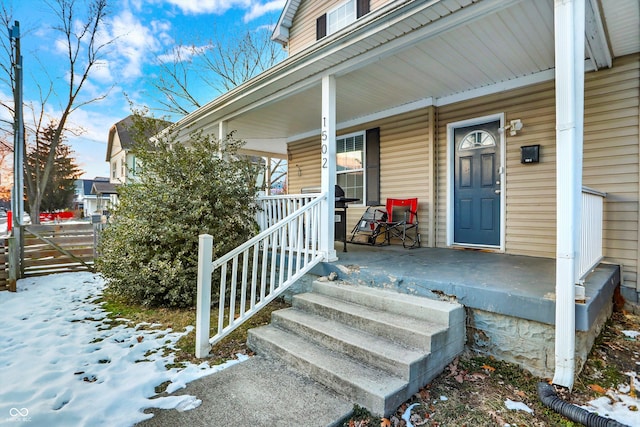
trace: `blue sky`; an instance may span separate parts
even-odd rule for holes
[[[110,126],[132,113],[127,97],[138,106],[156,107],[151,84],[159,69],[156,61],[169,61],[172,48],[179,44],[202,46],[209,45],[216,33],[229,34],[262,28],[276,22],[286,0],[109,0],[110,12],[102,36],[106,40],[115,39],[98,67],[94,69],[81,95],[86,99],[108,94],[105,99],[88,105],[75,112],[71,119],[72,126],[83,129],[80,136],[68,135],[68,141],[74,150],[78,164],[85,172],[83,178],[91,179],[96,176],[108,176],[108,165],[105,161],[108,130]],[[60,34],[51,28],[59,22],[48,5],[55,0],[0,0],[2,5],[13,12],[13,19],[20,22],[22,55],[24,63],[24,102],[38,104],[39,95],[38,84],[46,88],[51,80],[62,95],[67,87],[65,83],[68,65],[59,40]],[[47,112],[59,118],[60,104],[54,97],[47,105]],[[0,86],[0,96],[4,99],[11,99],[10,88]],[[25,109],[25,122],[32,117],[29,109]],[[76,0],[80,10],[84,10],[84,0]],[[212,92],[205,97],[212,98],[218,95]],[[0,113],[6,117],[6,110]]]

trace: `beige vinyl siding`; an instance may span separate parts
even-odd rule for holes
[[[316,42],[316,20],[328,10],[339,2],[339,0],[323,1],[321,2],[317,1],[307,0],[301,2],[297,10],[291,25],[289,36],[289,54],[293,55]]]
[[[297,10],[291,25],[289,36],[289,55],[293,55],[316,42],[316,19],[333,8],[344,2],[346,0],[339,0],[319,1],[307,0],[301,2]],[[373,11],[392,1],[390,0],[370,0],[370,11]]]
[[[429,130],[428,109],[389,118],[377,124],[381,127],[380,156],[380,164],[381,202],[385,204],[386,198],[418,198],[418,215],[422,240],[425,244],[429,241],[428,212],[430,188],[429,175],[430,166],[429,151]]]
[[[555,149],[554,145],[555,131],[554,94],[552,82],[531,87],[479,98],[438,108],[438,178],[437,246],[446,246],[447,204],[447,143],[447,124],[460,121],[494,114],[505,113],[505,120],[521,119],[525,127],[515,136],[505,135],[506,153],[506,182],[503,182],[502,191],[506,198],[506,236],[505,249],[508,253],[547,257],[555,257]],[[520,163],[520,146],[540,144],[541,163],[524,165]]]
[[[321,178],[321,156],[319,139],[319,135],[317,138],[312,138],[297,142],[288,144],[288,194],[299,194],[303,188],[310,187],[319,187]]]
[[[419,201],[419,218],[422,241],[426,243],[428,238],[429,172],[429,132],[428,109],[387,118],[381,121],[353,128],[341,130],[339,136],[380,126],[380,166],[381,202],[385,204],[386,198],[404,198],[417,197]],[[292,143],[288,144],[289,178],[289,193],[297,193],[303,187],[320,185],[320,149],[319,138]],[[350,232],[367,207],[354,202],[347,210],[347,231]]]
[[[437,146],[438,159],[437,182],[437,246],[446,246],[447,150],[446,127],[448,123],[504,112],[506,121],[520,118],[525,126],[515,137],[506,134],[506,182],[502,193],[506,195],[506,253],[555,258],[556,155],[555,142],[555,94],[553,81],[541,84],[445,106],[438,109]],[[637,282],[639,213],[638,208],[640,187],[639,116],[639,55],[633,55],[614,61],[614,68],[585,74],[585,117],[583,185],[608,193],[605,201],[603,249],[606,261],[622,264],[625,285],[636,288]],[[540,164],[520,164],[520,146],[541,144]]]
[[[589,73],[585,77],[585,133],[583,175],[584,185],[607,193],[604,216],[605,220],[603,235],[603,250],[607,261],[623,265],[623,281],[625,285],[638,289],[637,276],[638,267],[639,191],[640,175],[639,171],[640,115],[639,101],[640,91],[640,55],[631,55],[615,61],[612,69]]]

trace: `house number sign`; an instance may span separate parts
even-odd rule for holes
[[[322,168],[328,168],[328,148],[327,144],[328,136],[328,132],[326,122],[326,117],[323,117],[322,124],[321,140],[322,142],[321,148],[322,158]]]

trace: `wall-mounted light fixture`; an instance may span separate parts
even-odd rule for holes
[[[509,130],[511,136],[515,136],[519,130],[520,131],[523,127],[523,123],[522,125],[521,119],[515,119],[508,122],[510,123],[499,130],[502,132]]]
[[[298,164],[295,165],[297,169],[297,175],[300,176],[301,176],[302,172],[301,173],[301,169]]]

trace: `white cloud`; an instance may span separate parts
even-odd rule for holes
[[[260,1],[250,0],[201,0],[197,1],[191,0],[164,0],[168,3],[180,9],[183,13],[196,15],[201,14],[207,14],[211,13],[221,15],[233,8],[235,8],[247,11],[243,18],[245,23],[251,21],[271,12],[282,10],[286,0],[271,0],[264,3]]]
[[[258,3],[253,4],[250,9],[245,15],[243,19],[245,23],[249,22],[262,16],[268,13],[276,11],[280,11],[284,8],[285,0],[274,0],[268,2],[264,4]]]
[[[59,53],[66,54],[68,49],[67,42],[63,37],[60,37],[55,40],[54,45],[55,52]]]
[[[70,117],[69,126],[82,129],[82,133],[76,136],[70,133],[67,134],[68,142],[74,151],[75,157],[77,163],[85,173],[84,177],[91,179],[96,176],[108,176],[108,165],[105,161],[107,145],[108,132],[111,126],[126,117],[130,112],[124,111],[117,108],[110,108],[106,109],[98,107],[92,110],[87,108],[74,111],[73,115]]]
[[[222,14],[232,8],[236,7],[246,9],[251,6],[251,0],[201,0],[197,1],[189,0],[166,0],[168,3],[178,7],[184,14],[205,14],[209,13]]]
[[[114,80],[111,72],[110,61],[106,60],[97,61],[91,71],[91,78],[96,80],[102,83],[110,83]]]
[[[150,56],[162,50],[163,45],[172,41],[168,32],[171,28],[171,23],[164,21],[153,21],[150,27],[144,25],[130,10],[124,10],[109,22],[109,39],[113,39],[115,47],[110,54],[109,58],[112,65],[111,70],[112,74],[117,73],[123,79],[139,78],[142,74],[142,68],[149,60]]]
[[[214,46],[209,44],[210,45],[194,46],[189,46],[179,45],[172,48],[172,50],[167,53],[158,56],[158,61],[162,63],[190,62],[193,57],[203,55],[208,50]]]
[[[172,36],[171,37],[172,26],[171,22],[164,20],[152,20],[150,24],[152,33],[156,35],[157,38],[162,45],[171,45],[175,42]]]

